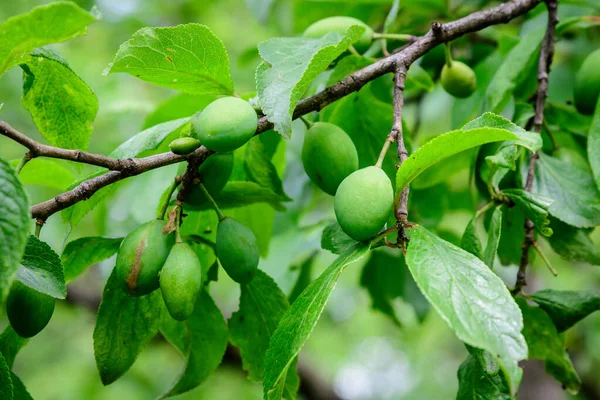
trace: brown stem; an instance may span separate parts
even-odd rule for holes
[[[469,33],[478,31],[495,24],[506,23],[516,17],[526,13],[538,5],[543,0],[512,0],[487,10],[476,12],[455,21],[444,24],[434,23],[431,30],[423,36],[416,38],[397,52],[349,75],[340,81],[313,96],[301,100],[297,105],[293,114],[294,119],[314,111],[318,111],[341,98],[361,89],[367,83],[385,74],[395,72],[398,65],[409,66],[420,57],[442,42],[452,40]],[[14,130],[6,129],[8,125],[0,122],[0,134],[13,138],[31,149],[44,149],[48,155],[86,163],[113,169],[111,171],[82,183],[73,189],[45,202],[32,206],[32,217],[45,219],[57,212],[88,198],[100,189],[128,177],[138,175],[149,170],[196,158],[199,166],[210,153],[206,148],[201,147],[188,156],[180,156],[169,152],[140,159],[117,160],[112,158],[74,150],[57,149],[50,146],[39,147],[37,143],[22,135],[16,135]],[[265,117],[261,117],[258,121],[257,135],[274,127]]]
[[[556,27],[558,20],[556,0],[545,0],[548,11],[548,19],[546,32],[543,41],[540,53],[538,68],[538,86],[536,95],[535,112],[533,123],[533,129],[537,132],[541,134],[542,127],[544,122],[544,107],[548,92],[548,76],[550,71],[554,53],[554,39]],[[526,272],[529,261],[529,252],[531,247],[535,242],[534,223],[528,219],[524,223],[525,234],[525,238],[521,248],[522,249],[515,287],[513,292],[517,293],[521,291],[523,286],[526,286]],[[537,159],[539,158],[539,151],[531,155],[529,163],[527,176],[524,190],[531,192],[533,184]]]
[[[407,68],[404,64],[399,64],[395,72],[394,84],[394,120],[391,135],[397,143],[397,153],[399,161],[398,168],[400,168],[403,163],[408,157],[408,152],[405,145],[404,140],[402,122],[402,110],[404,102],[403,96],[405,85],[404,87],[407,72]],[[395,216],[400,223],[404,223],[407,222],[408,214],[407,206],[409,191],[408,185],[402,192],[397,204],[395,206]]]

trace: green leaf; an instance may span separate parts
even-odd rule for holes
[[[331,223],[331,224],[324,228],[321,238],[321,248],[328,250],[335,254],[341,254],[357,243],[354,239],[350,238],[342,229],[340,225],[336,222]]]
[[[600,225],[600,193],[594,182],[593,176],[590,171],[572,163],[540,153],[535,173],[535,177],[532,188],[532,192],[555,200],[548,208],[550,214],[570,225],[578,227],[589,227]]]
[[[418,286],[429,301],[456,334],[459,339],[472,346],[488,351],[497,356],[497,360],[506,375],[512,393],[516,392],[522,373],[518,366],[518,362],[527,357],[527,347],[524,339],[520,332],[523,325],[521,314],[503,281],[475,256],[435,236],[420,226],[416,226],[410,230],[410,240],[406,257],[407,264]]]
[[[509,120],[499,115],[488,112],[475,119],[465,124],[461,129],[464,130],[468,130],[485,127],[508,130],[519,138],[514,141],[509,141],[503,144],[505,146],[516,145],[527,148],[532,152],[536,152],[542,148],[543,143],[542,139],[538,133],[527,131]]]
[[[310,255],[302,262],[298,265],[294,265],[289,269],[292,270],[299,269],[300,271],[297,278],[295,283],[289,294],[288,299],[290,304],[293,303],[304,290],[312,281],[313,269],[313,265],[317,254],[317,250]]]
[[[486,373],[477,359],[473,355],[469,354],[467,358],[460,366],[458,372],[459,387],[456,400],[511,400],[510,392],[502,375],[498,371],[495,373]]]
[[[48,244],[38,239],[37,237],[30,235],[28,240],[23,258],[21,262],[22,266],[17,272],[16,278],[28,286],[38,291],[59,299],[65,299],[67,294],[63,267],[60,258]]]
[[[287,298],[271,277],[259,270],[251,282],[246,285],[242,285],[239,310],[232,315],[229,321],[229,326],[232,344],[239,348],[243,363],[244,370],[248,371],[250,380],[261,381],[264,375],[265,367],[265,355],[269,346],[269,341],[289,305]]]
[[[4,357],[9,368],[12,369],[15,358],[20,349],[26,345],[28,341],[28,339],[23,338],[16,333],[9,324],[4,330],[0,336],[0,352]]]
[[[488,236],[485,250],[481,259],[490,269],[494,269],[494,262],[498,248],[501,235],[502,223],[502,213],[501,206],[497,206],[494,211],[492,215],[488,231]]]
[[[265,358],[266,367],[263,385],[265,398],[269,398],[271,394],[285,378],[289,367],[297,356],[300,350],[314,328],[336,283],[338,278],[345,267],[366,255],[369,250],[370,244],[358,243],[338,257],[320,277],[315,280],[305,289],[283,316],[276,331],[271,338],[270,345]]]
[[[8,69],[27,60],[27,54],[35,48],[44,46],[48,44],[62,42],[84,34],[87,25],[95,21],[94,16],[80,8],[74,2],[57,2],[47,5],[33,8],[29,13],[23,14],[7,19],[0,27],[0,76]]]
[[[600,296],[598,293],[589,291],[563,291],[550,289],[546,289],[536,292],[530,296],[550,317],[559,332],[563,332],[571,327],[592,313],[600,309]]]
[[[183,118],[166,122],[147,129],[137,134],[122,144],[109,154],[110,157],[124,159],[137,157],[141,154],[155,150],[166,140],[172,135],[176,135],[188,125],[189,118]],[[115,189],[115,185],[110,185],[99,190],[89,199],[83,202],[80,202],[62,211],[61,214],[63,221],[70,222],[72,226],[77,225],[87,213],[94,209],[97,205],[108,197]],[[87,180],[106,173],[107,169],[99,169],[83,178],[74,182],[69,186],[69,190],[77,186]]]
[[[547,122],[550,127],[559,130],[564,130],[581,137],[588,137],[591,126],[592,118],[589,116],[581,114],[576,110],[574,106],[568,106],[561,104],[547,102],[545,107],[544,116],[544,122]]]
[[[546,371],[562,384],[572,395],[578,392],[581,382],[564,348],[563,339],[559,335],[550,317],[540,308],[531,306],[523,299],[516,299],[519,305],[523,314],[524,323],[523,334],[525,336],[529,350],[529,358],[545,361]]]
[[[443,134],[431,140],[414,152],[403,162],[402,166],[398,169],[396,177],[396,192],[398,196],[407,185],[421,173],[434,164],[446,158],[463,151],[487,143],[506,140],[512,140],[517,139],[517,136],[507,130],[487,127],[468,130],[460,129]]]
[[[258,48],[263,62],[258,68],[256,74],[257,91],[262,109],[269,121],[274,124],[274,129],[286,138],[290,137],[293,110],[313,79],[326,69],[329,65],[335,59],[363,34],[365,28],[355,24],[343,35],[332,31],[319,39],[299,38],[278,38],[270,39],[259,44]]]
[[[477,233],[477,223],[478,217],[476,214],[469,222],[466,227],[461,240],[461,248],[466,251],[475,256],[481,260],[483,260],[483,247],[480,239]]]
[[[177,323],[186,326],[189,337],[189,348],[186,354],[186,365],[174,385],[162,398],[174,396],[188,391],[198,386],[213,373],[221,362],[226,349],[228,338],[227,326],[220,311],[208,293],[204,290],[199,294],[193,313],[187,321]]]
[[[503,205],[502,232],[498,248],[498,255],[502,264],[507,265],[514,264],[518,265],[521,254],[521,246],[524,240],[525,235],[524,230],[525,216],[521,209],[517,207],[513,207],[509,208],[507,205]]]
[[[230,181],[221,192],[213,196],[219,207],[226,209],[231,208],[243,207],[257,203],[265,203],[270,205],[275,211],[284,211],[285,207],[281,203],[287,200],[268,189],[262,187],[254,182],[236,181]],[[204,209],[210,208],[210,205],[205,205]]]
[[[124,374],[133,364],[138,355],[148,342],[157,334],[162,302],[160,291],[155,291],[145,296],[137,297],[130,296],[123,291],[114,270],[105,285],[102,301],[99,308],[93,336],[95,357],[101,380],[104,385],[111,384]]]
[[[422,89],[428,91],[432,91],[434,88],[434,83],[431,77],[428,72],[417,64],[411,65],[406,77],[405,86],[405,90]]]
[[[54,161],[42,158],[34,158],[25,164],[25,165],[18,175],[23,185],[42,185],[61,190],[63,190],[72,183],[75,179],[74,175],[66,168]],[[20,160],[13,160],[9,162],[15,169],[20,162]]]
[[[594,265],[600,266],[600,246],[596,245],[591,239],[588,231],[576,228],[563,223],[552,217],[550,226],[553,231],[553,235],[547,239],[554,251],[567,261],[584,262]]]
[[[528,65],[537,55],[544,33],[544,29],[538,29],[527,33],[521,37],[517,45],[513,47],[497,70],[490,84],[487,88],[482,106],[482,110],[498,113],[504,109],[517,86],[520,77]]]
[[[137,31],[130,40],[121,45],[113,61],[105,73],[126,72],[142,80],[161,86],[192,94],[218,94],[233,95],[233,84],[230,72],[229,60],[225,47],[219,38],[206,26],[194,23],[190,23],[171,27],[146,27]]]
[[[30,217],[27,196],[14,170],[4,159],[0,158],[0,304],[3,303],[18,267],[24,253],[28,238],[28,232],[30,228]]]
[[[600,191],[600,120],[600,102],[598,102],[590,128],[588,137],[587,148],[588,159],[590,164],[597,187]]]
[[[13,385],[13,389],[14,399],[17,400],[33,400],[33,399],[18,376],[11,372],[11,378]]]
[[[244,169],[249,180],[258,184],[262,187],[266,188],[277,194],[286,200],[290,200],[283,190],[283,185],[275,166],[271,160],[273,156],[269,152],[265,144],[261,139],[261,135],[251,139],[246,146],[244,160]]]
[[[499,193],[505,196],[524,212],[526,217],[532,221],[536,229],[545,236],[552,236],[553,230],[548,226],[550,223],[548,212],[549,208],[554,201],[550,198],[538,195],[521,189],[506,189]]]
[[[230,217],[245,225],[250,228],[256,237],[261,257],[268,257],[269,247],[273,231],[273,227],[275,218],[275,210],[270,205],[262,203],[256,203],[245,206],[229,209],[227,209],[226,214]]]
[[[13,400],[13,383],[11,377],[11,372],[7,364],[5,359],[1,353],[0,356],[0,398],[7,400]]]
[[[63,264],[65,280],[68,283],[85,271],[90,266],[96,264],[114,255],[118,250],[123,238],[83,237],[70,242],[66,246],[61,256]]]
[[[38,130],[49,143],[57,147],[86,150],[92,133],[92,125],[98,110],[98,100],[88,85],[71,70],[67,63],[59,54],[47,49],[39,49],[32,53],[29,62],[20,65],[23,70],[23,94],[22,103],[24,108],[29,111]]]

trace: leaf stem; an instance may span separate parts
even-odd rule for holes
[[[539,245],[535,240],[532,245],[536,251],[540,256],[543,260],[548,269],[555,277],[558,276],[558,272],[554,269],[551,263],[547,257],[545,255]]]
[[[26,164],[32,159],[30,151],[29,153],[28,151],[20,161],[15,170],[17,175],[18,175]]]
[[[223,221],[226,217],[222,212],[215,201],[206,188],[202,182],[200,182],[199,185],[200,188],[204,193],[208,199],[218,216],[219,220],[219,221]]]
[[[444,47],[445,51],[446,65],[449,67],[451,67],[453,59],[452,58],[451,51],[451,47],[450,42],[446,42]]]
[[[178,174],[173,180],[173,181],[170,186],[168,191],[168,195],[165,198],[157,214],[157,219],[164,220],[168,207],[171,198],[173,194],[177,187],[181,184],[182,180],[182,176]]]
[[[35,227],[35,231],[34,235],[38,238],[39,238],[41,231],[42,228],[45,223],[45,221],[41,219],[38,218],[36,221]]]
[[[385,39],[403,41],[409,41],[413,40],[414,36],[409,34],[405,34],[383,33],[373,33],[373,39]]]
[[[311,121],[303,115],[304,116],[300,116],[300,118],[305,125],[307,129],[310,129],[314,124],[315,123]]]
[[[476,212],[475,217],[477,219],[479,218],[495,205],[496,203],[492,201],[483,206],[483,207]]]

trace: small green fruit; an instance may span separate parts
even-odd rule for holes
[[[350,174],[358,169],[358,156],[357,151],[352,141],[345,131],[333,124],[329,123],[317,122],[306,133],[302,149],[302,160],[306,173],[315,184],[325,192],[331,195],[335,195],[337,189],[341,182]]]
[[[359,25],[365,27],[365,30],[362,36],[353,44],[357,51],[366,51],[371,44],[373,36],[373,29],[363,22],[355,18],[343,16],[336,16],[323,19],[316,22],[311,25],[304,31],[303,36],[307,38],[320,38],[330,32],[336,32],[344,35],[350,27],[354,25]]]
[[[370,166],[359,170],[348,176],[340,185],[335,196],[334,209],[338,223],[346,234],[357,241],[363,241],[371,238],[383,228],[393,208],[393,188],[390,180],[382,169],[374,166]]]
[[[211,155],[202,163],[198,169],[199,177],[209,193],[213,195],[219,192],[224,188],[232,173],[234,164],[234,156],[232,151],[228,153],[219,153]],[[185,201],[191,208],[196,209],[201,208],[210,204],[206,196],[198,185],[193,185],[191,190]]]
[[[55,307],[55,299],[52,297],[28,287],[20,281],[15,280],[12,284],[11,289],[7,297],[6,303],[7,315],[10,323],[15,332],[20,336],[24,338],[29,338],[36,335],[47,325],[51,318]]]
[[[159,274],[175,241],[174,233],[163,235],[163,229],[166,221],[160,220],[154,220],[141,225],[126,236],[121,245],[117,255],[116,266],[116,272],[124,291],[129,294],[137,296],[148,294],[159,287]]]
[[[216,254],[221,264],[229,276],[235,281],[241,284],[247,283],[251,281],[258,267],[259,259],[259,252],[257,240],[254,234],[249,228],[237,221],[231,218],[226,218],[218,223],[216,242]]]
[[[188,319],[194,310],[196,299],[202,287],[202,268],[198,257],[192,248],[185,243],[176,243],[172,248],[160,274],[160,287],[165,304],[171,316],[175,319],[181,321]]]
[[[209,149],[216,152],[227,152],[232,151],[240,147],[250,140],[256,132],[258,120],[256,112],[252,106],[247,102],[239,98],[233,97],[223,97],[212,102],[203,110],[192,117],[191,124],[191,132],[192,136],[200,140],[203,145]]]
[[[574,91],[574,99],[575,105],[578,111],[583,114],[589,115],[593,114],[600,95],[600,48],[587,56],[576,75]]]
[[[200,141],[194,138],[190,137],[182,137],[172,141],[169,146],[172,152],[179,155],[186,155],[191,153],[201,146]]]
[[[446,92],[457,98],[465,98],[470,96],[475,90],[477,85],[474,71],[467,65],[459,61],[452,61],[451,66],[445,64],[441,73],[441,83]]]

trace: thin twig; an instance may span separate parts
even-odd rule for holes
[[[361,89],[367,83],[385,74],[395,72],[397,65],[409,66],[420,57],[442,42],[452,40],[469,33],[478,31],[490,26],[508,22],[514,18],[526,13],[538,5],[543,0],[512,0],[487,10],[476,12],[455,21],[444,24],[432,24],[432,28],[425,36],[418,37],[395,53],[349,75],[340,81],[313,96],[301,100],[297,105],[293,114],[294,119],[313,111],[318,111],[341,98]],[[60,154],[64,154],[68,159],[106,167],[114,170],[84,182],[75,188],[52,199],[32,207],[32,217],[45,219],[57,212],[88,198],[100,189],[123,179],[157,168],[187,160],[197,160],[199,166],[210,153],[206,148],[201,147],[191,154],[186,156],[165,153],[140,159],[118,160],[79,151],[59,149]],[[273,125],[266,117],[260,117],[256,134],[272,129]],[[5,129],[0,129],[0,134],[11,137]],[[123,168],[114,165],[115,161],[126,164]],[[22,144],[30,142],[20,136],[18,140],[23,140]],[[0,127],[7,127],[7,124],[0,122]],[[56,148],[49,146],[54,153]]]
[[[28,161],[36,157],[45,157],[61,159],[103,167],[115,171],[121,171],[131,167],[132,161],[129,159],[117,159],[98,154],[90,153],[78,150],[71,150],[45,145],[34,140],[13,128],[9,124],[4,121],[0,121],[0,134],[9,138],[29,149],[29,157]]]
[[[541,49],[538,67],[538,86],[536,95],[535,114],[533,122],[533,129],[537,132],[541,134],[542,128],[544,121],[544,107],[546,98],[548,94],[548,78],[554,54],[554,38],[557,22],[558,24],[557,5],[557,0],[545,0],[548,11],[548,19],[546,32],[543,41]],[[531,220],[527,219],[524,224],[525,234],[525,238],[521,247],[522,251],[515,286],[513,292],[517,293],[521,291],[523,286],[526,286],[526,272],[529,261],[529,251],[531,247],[535,242],[534,224]],[[537,159],[539,158],[539,151],[531,155],[529,163],[527,176],[524,190],[531,192],[533,183]]]
[[[399,161],[398,168],[402,166],[403,162],[408,158],[408,152],[405,145],[404,140],[402,122],[402,110],[404,102],[403,94],[405,86],[404,85],[408,68],[403,64],[399,64],[395,72],[394,85],[394,120],[392,128],[391,135],[394,139],[397,145],[397,153]],[[395,206],[395,215],[398,221],[403,223],[407,222],[408,214],[407,206],[409,191],[408,185],[402,192],[398,202]]]
[[[27,152],[24,156],[20,161],[15,170],[16,174],[18,175],[26,164],[32,159],[32,157],[31,152]]]

